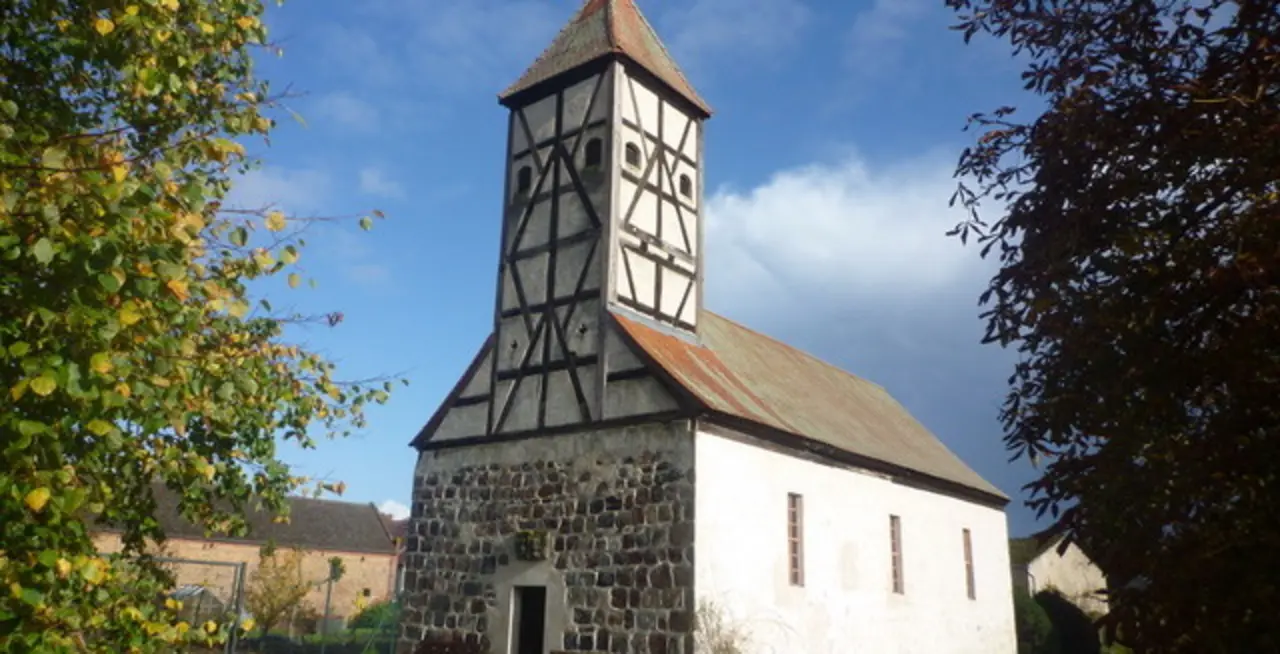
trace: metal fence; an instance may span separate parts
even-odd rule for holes
[[[264,635],[257,627],[247,636],[232,628],[232,639],[218,650],[200,650],[204,654],[394,654],[399,625],[398,598],[381,596],[358,586],[361,582],[352,578],[326,579],[322,574],[312,582],[312,592],[294,607]],[[156,561],[173,576],[175,584],[166,597],[181,601],[180,618],[193,625],[211,621],[221,624],[240,623],[255,616],[247,593],[253,582],[253,571],[244,563],[165,557]]]

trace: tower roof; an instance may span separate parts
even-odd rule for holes
[[[634,0],[587,0],[578,12],[520,78],[498,97],[504,101],[545,81],[583,65],[609,55],[623,55],[645,69],[708,116],[711,110],[689,83],[671,57],[651,26],[636,7]]]

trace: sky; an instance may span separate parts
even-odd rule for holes
[[[991,39],[965,45],[943,0],[637,0],[693,84],[716,111],[706,127],[706,307],[880,384],[974,469],[1015,499],[1008,507],[1011,534],[1026,534],[1037,526],[1020,489],[1035,473],[1025,462],[1009,462],[997,416],[1015,356],[981,343],[978,297],[995,268],[945,233],[964,216],[948,206],[957,157],[974,135],[963,131],[967,115],[1007,104],[1029,105],[1007,46]],[[396,374],[412,381],[385,406],[371,408],[369,426],[361,434],[304,451],[286,444],[280,454],[303,474],[346,482],[345,500],[377,503],[390,513],[406,513],[416,455],[407,444],[440,404],[491,330],[500,218],[506,114],[495,96],[530,64],[576,10],[581,0],[310,0],[269,6],[267,22],[284,55],[259,57],[258,74],[292,95],[279,127],[268,143],[247,144],[265,165],[238,181],[234,198],[245,207],[271,203],[302,216],[347,216],[379,208],[387,216],[368,234],[351,224],[324,224],[311,231],[301,264],[319,286],[270,294],[273,304],[308,311],[343,311],[345,320],[335,329],[311,328],[294,336],[333,359],[346,379]]]

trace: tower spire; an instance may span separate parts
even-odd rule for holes
[[[619,57],[627,59],[651,75],[690,104],[704,118],[711,116],[711,109],[690,84],[672,58],[652,27],[636,7],[634,0],[587,0],[551,43],[517,81],[500,94],[499,99],[505,105],[518,104],[519,98],[567,73],[605,57]]]

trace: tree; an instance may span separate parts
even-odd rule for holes
[[[1017,637],[1017,654],[1060,654],[1058,643],[1055,636],[1053,624],[1045,610],[1031,595],[1019,589],[1014,590],[1014,614]]]
[[[278,96],[253,75],[253,53],[268,52],[260,0],[9,0],[0,4],[0,403],[0,634],[0,651],[154,651],[164,643],[225,637],[228,626],[184,624],[155,602],[168,579],[142,552],[164,536],[154,519],[151,483],[162,483],[181,495],[180,511],[187,519],[217,533],[244,534],[247,501],[281,512],[285,495],[310,481],[295,476],[276,456],[277,437],[311,448],[318,437],[340,436],[363,425],[366,405],[386,400],[390,387],[339,383],[333,364],[287,340],[286,327],[313,319],[274,311],[259,291],[300,282],[296,269],[306,222],[266,208],[225,206],[233,179],[253,164],[241,140],[266,136],[275,125],[268,114]],[[85,524],[121,527],[127,552],[117,559],[98,555]],[[334,326],[340,313],[315,319]]]
[[[303,577],[302,565],[305,554],[296,548],[282,551],[263,552],[258,566],[251,576],[245,592],[246,607],[263,634],[267,634],[285,617],[302,606],[306,596],[317,586]]]
[[[1025,87],[1043,101],[1043,112],[1020,120],[1011,106],[972,118],[982,135],[959,159],[957,200],[973,212],[952,234],[979,242],[983,256],[995,252],[1001,265],[981,299],[988,341],[1020,352],[1002,414],[1006,443],[1014,455],[1042,464],[1040,477],[1029,485],[1031,507],[1053,519],[1049,532],[1063,534],[1089,550],[1111,583],[1109,625],[1140,652],[1235,652],[1280,650],[1272,620],[1280,606],[1280,574],[1271,560],[1280,543],[1280,482],[1274,462],[1280,458],[1280,196],[1280,17],[1275,0],[1138,0],[1111,2],[1004,0],[948,0],[966,40],[981,33],[1008,40],[1023,63]],[[978,214],[984,200],[998,205],[999,219],[986,223]]]

